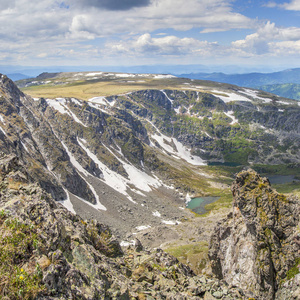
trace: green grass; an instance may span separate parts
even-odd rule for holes
[[[42,273],[38,264],[37,264],[34,272],[27,271],[23,266],[30,258],[34,249],[38,246],[39,242],[34,228],[8,216],[5,211],[1,211],[0,214],[0,277],[0,299],[33,299],[45,289],[42,283]]]
[[[193,243],[186,245],[177,246],[164,249],[166,252],[174,256],[181,262],[185,264],[189,264],[194,271],[195,273],[200,274],[201,272],[205,267],[208,261],[208,243],[204,241],[203,242]]]
[[[299,268],[300,262],[300,258],[297,258],[295,261],[295,263],[293,267],[287,272],[287,280],[288,280],[292,279],[295,275],[299,274]]]

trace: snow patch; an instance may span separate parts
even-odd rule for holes
[[[187,204],[192,200],[188,192],[186,195],[186,199],[185,197],[186,201],[186,205]]]
[[[89,73],[85,74],[85,76],[89,77],[90,76],[102,75],[104,73],[102,72],[95,72],[93,73]],[[80,74],[76,74],[79,75],[83,75],[82,73],[78,73]]]
[[[152,215],[156,217],[159,217],[160,219],[161,215],[158,211],[154,211],[156,212],[152,212]]]
[[[206,163],[199,157],[191,155],[190,150],[180,142],[176,140],[178,139],[167,137],[167,136],[160,133],[160,135],[156,134],[150,136],[157,141],[162,148],[176,157],[186,160],[189,163],[193,165],[206,165]],[[174,144],[175,148],[172,147],[168,144]]]
[[[5,123],[4,119],[2,115],[0,115],[0,120],[5,126]]]
[[[70,200],[69,193],[65,188],[64,190],[67,196],[67,199],[59,201],[58,202],[60,203],[67,209],[71,212],[75,214],[76,214],[76,213],[73,206],[72,202]]]
[[[246,101],[250,102],[252,101],[248,98],[243,96],[236,93],[232,93],[224,92],[217,90],[213,90],[210,92],[215,93],[217,94],[214,96],[219,98],[225,102],[226,103],[233,101]],[[221,93],[228,96],[219,95]]]
[[[176,78],[176,76],[172,75],[168,75],[161,74],[157,75],[153,75],[155,76],[152,78],[157,79],[163,79]]]
[[[6,136],[7,136],[6,132],[4,131],[2,127],[0,127],[0,131]]]
[[[21,143],[24,149],[29,153],[27,146],[21,141]]]
[[[163,223],[167,225],[177,225],[181,223],[182,222],[176,221],[172,221],[168,220],[170,221],[166,220],[162,220],[162,224]]]
[[[151,228],[151,225],[145,225],[147,226],[143,225],[142,226],[138,226],[135,228],[139,231],[141,231]]]
[[[101,104],[106,106],[107,105],[107,101],[105,97],[101,96],[102,97],[94,97],[89,99],[88,101],[91,102],[98,104]]]
[[[171,103],[172,105],[173,103],[174,100],[170,99],[169,97],[164,90],[161,90],[161,91]]]
[[[93,187],[90,183],[89,184],[85,178],[84,178],[79,174],[80,176],[86,183],[94,195],[96,200],[96,204],[93,204],[89,202],[84,199],[80,198],[82,200],[83,200],[89,204],[93,207],[97,209],[100,209],[105,211],[107,210],[105,206],[100,203],[100,200],[98,195]],[[66,145],[62,142],[61,142],[66,151],[67,152],[70,159],[70,161],[75,168],[86,176],[91,175],[91,174],[84,169],[77,161],[70,151],[68,149]]]
[[[80,106],[82,106],[82,104],[79,100],[75,98],[71,98],[71,101],[76,104]]]
[[[236,123],[238,123],[238,119],[236,117],[235,119],[234,112],[232,111],[227,111],[229,112],[224,112],[225,115],[232,119],[232,122],[229,124],[232,125]]]
[[[122,241],[120,242],[120,246],[123,247],[135,246],[135,241],[133,240],[129,241]]]
[[[272,100],[268,98],[265,98],[257,96],[257,93],[259,93],[259,91],[248,89],[244,89],[244,92],[241,91],[242,93],[247,95],[255,99],[258,99],[263,101],[267,103],[271,102]]]

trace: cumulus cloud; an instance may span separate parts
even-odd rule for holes
[[[196,55],[201,56],[209,56],[217,50],[217,43],[210,43],[206,41],[202,41],[192,38],[179,38],[175,36],[166,36],[158,38],[154,38],[148,33],[140,36],[134,39],[123,41],[116,43],[107,43],[105,52],[115,55],[120,55],[124,54],[134,56],[151,56],[155,55],[168,56]]]
[[[293,1],[282,3],[278,3],[271,1],[264,5],[266,7],[273,8],[277,7],[282,8],[288,10],[296,11],[300,11],[300,0],[291,0]]]
[[[268,22],[258,29],[257,32],[246,36],[245,40],[239,40],[232,42],[232,46],[237,49],[240,49],[248,53],[258,54],[259,55],[269,53],[278,53],[280,49],[286,48],[290,45],[292,47],[299,42],[300,38],[300,28],[297,27],[281,28],[276,27],[275,23]],[[277,49],[275,52],[275,48]]]
[[[285,3],[281,5],[280,6],[287,10],[289,10],[300,11],[300,0],[293,0],[293,1]]]

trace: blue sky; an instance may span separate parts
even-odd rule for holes
[[[42,0],[38,2],[26,0],[0,0],[0,65],[43,66],[119,66],[165,64],[169,65],[188,64],[198,64],[210,66],[225,66],[244,66],[250,70],[264,69],[271,70],[300,67],[300,0],[273,1],[257,0],[101,0]]]

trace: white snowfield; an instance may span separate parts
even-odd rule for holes
[[[103,181],[109,186],[115,190],[126,196],[129,200],[135,203],[127,192],[127,189],[132,191],[129,185],[134,185],[137,189],[146,192],[152,191],[152,188],[156,188],[162,185],[160,181],[156,179],[126,162],[125,162],[118,157],[107,147],[106,147],[122,164],[128,175],[129,179],[125,178],[121,175],[109,169],[105,164],[100,161],[94,153],[93,153],[86,147],[81,139],[77,138],[78,143],[91,159],[96,163],[103,174]]]
[[[266,98],[258,96],[256,95],[260,92],[259,91],[248,89],[244,89],[244,91],[240,91],[243,93],[255,99],[258,99],[263,101],[267,103],[271,102],[272,100],[270,98]]]
[[[251,102],[252,101],[248,98],[244,96],[240,95],[236,93],[231,93],[225,92],[218,90],[212,90],[211,92],[214,96],[219,98],[225,102],[226,103],[233,101],[247,101]],[[222,94],[226,95],[227,96],[219,95]],[[214,94],[215,93],[217,94]]]
[[[62,114],[66,114],[70,116],[70,117],[74,119],[74,121],[84,126],[84,127],[88,127],[80,120],[79,120],[77,116],[70,110],[66,104],[66,99],[64,98],[57,98],[55,99],[46,99],[47,104],[51,107],[58,111]]]
[[[202,165],[206,165],[205,161],[199,157],[191,155],[190,150],[175,138],[171,138],[159,132],[158,133],[160,134],[157,134],[151,135],[151,138],[157,141],[160,146],[167,152],[172,154],[175,158],[182,159],[193,165],[198,165],[198,166]],[[174,144],[175,146],[174,148],[168,144]]]

